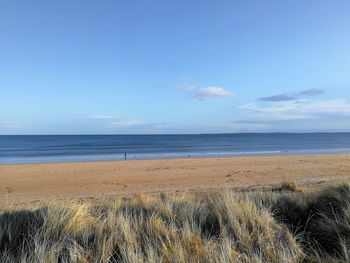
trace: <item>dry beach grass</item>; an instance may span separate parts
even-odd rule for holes
[[[276,191],[252,192],[219,191],[188,193],[173,193],[152,195],[140,194],[133,198],[121,198],[98,205],[86,202],[76,203],[53,203],[36,210],[7,211],[0,214],[0,262],[145,262],[348,262],[350,243],[350,184],[344,184],[336,187],[332,187],[316,193],[305,193],[282,190]]]

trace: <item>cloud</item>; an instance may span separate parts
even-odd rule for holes
[[[343,115],[350,116],[350,103],[344,100],[321,100],[315,101],[309,100],[303,99],[305,100],[286,101],[280,102],[274,102],[270,105],[266,106],[261,106],[255,103],[251,103],[239,106],[239,108],[243,109],[248,111],[250,115],[254,116],[264,120],[300,120],[320,118],[323,115]]]
[[[272,125],[271,124],[256,120],[237,120],[239,121],[234,121],[232,127],[233,128],[238,132],[253,132],[258,130],[259,131],[263,131],[272,127]]]
[[[326,92],[322,89],[312,88],[314,89],[309,89],[302,91],[297,94],[300,96],[315,96],[320,95],[325,93]]]
[[[108,120],[115,119],[115,117],[108,115],[95,115],[91,117],[92,119],[103,120]]]
[[[200,88],[197,88],[193,86],[188,86],[180,85],[179,84],[178,89],[189,93],[192,94],[192,98],[203,101],[204,100],[218,99],[220,98],[229,97],[234,95],[234,93],[221,87],[213,86],[204,87]]]
[[[93,120],[101,122],[107,127],[112,127],[131,126],[142,125],[143,123],[142,121],[134,119],[120,118],[115,117],[110,115],[95,115],[90,118]]]
[[[200,100],[206,100],[219,98],[228,97],[233,95],[233,93],[220,87],[210,86],[208,87],[207,87],[195,89],[192,91],[193,95],[193,98]]]
[[[296,97],[293,97],[285,94],[281,94],[279,95],[272,96],[266,97],[262,97],[258,99],[261,101],[274,102],[287,101],[291,101],[296,99]]]
[[[23,128],[22,124],[20,122],[16,121],[6,121],[4,122],[0,122],[0,127],[6,129],[4,128],[9,129],[18,129]]]
[[[242,120],[234,122],[235,126],[235,130],[239,132],[322,132],[345,132],[350,130],[349,116],[339,115],[333,115],[331,116],[320,116],[320,118],[311,119],[293,120],[260,120],[250,119]]]
[[[304,90],[294,95],[284,94],[280,94],[271,96],[263,97],[259,98],[259,101],[272,102],[276,102],[291,101],[296,100],[302,97],[309,96],[315,96],[323,94],[325,91],[322,89],[313,88],[311,89]]]
[[[109,124],[109,125],[114,127],[115,126],[129,126],[142,125],[143,123],[143,122],[136,120],[131,119],[127,120],[119,120],[111,121]]]

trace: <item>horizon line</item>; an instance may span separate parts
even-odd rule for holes
[[[120,133],[122,134],[114,133],[110,133],[106,134],[102,133],[91,133],[71,134],[67,133],[57,134],[0,134],[0,136],[145,136],[150,135],[148,136],[161,135],[223,135],[228,134],[226,135],[233,134],[320,134],[325,133],[323,134],[330,133],[350,133],[350,131],[314,131],[310,132],[224,132],[202,133],[127,133]]]

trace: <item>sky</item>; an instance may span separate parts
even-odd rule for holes
[[[94,1],[84,0],[36,1],[1,0],[0,5],[0,134],[129,134],[267,132],[319,132],[350,131],[350,1],[303,1],[299,0],[273,1],[226,1],[166,0]]]

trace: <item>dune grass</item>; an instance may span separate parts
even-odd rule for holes
[[[285,179],[284,179],[281,185],[281,191],[287,191],[298,192],[302,192],[302,188],[294,181],[289,180]]]
[[[52,204],[33,211],[8,211],[0,214],[0,262],[119,262],[283,262],[348,262],[350,254],[350,185],[346,184],[327,189],[319,193],[273,192],[236,192],[232,191],[201,193],[146,195],[141,194],[133,198],[123,198],[97,205],[86,203]]]

